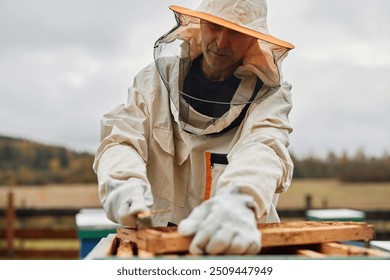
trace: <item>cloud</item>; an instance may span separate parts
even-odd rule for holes
[[[0,133],[29,138],[40,141],[62,145],[78,149],[94,151],[99,141],[99,121],[102,115],[116,105],[125,102],[127,89],[131,85],[133,77],[141,68],[152,62],[153,42],[175,24],[173,13],[168,10],[168,1],[143,1],[142,5],[129,1],[48,1],[40,0],[34,1],[2,1],[0,11],[0,31],[1,35],[0,54],[0,73],[2,81],[0,88],[1,99],[0,108],[0,116],[3,121]],[[161,20],[156,21],[161,15]]]
[[[99,143],[99,122],[102,115],[126,100],[127,89],[131,84],[134,76],[140,69],[153,61],[153,45],[156,39],[175,25],[173,13],[166,7],[172,3],[196,8],[201,1],[176,0],[146,0],[139,2],[124,0],[109,1],[41,0],[34,1],[14,0],[0,2],[0,100],[1,134],[16,136],[93,152]],[[291,149],[301,154],[312,152],[324,154],[328,151],[354,150],[363,147],[368,151],[377,154],[390,149],[389,143],[390,135],[389,122],[390,96],[387,89],[387,78],[390,74],[390,36],[385,31],[390,22],[387,12],[390,8],[390,2],[383,0],[360,2],[353,1],[297,0],[293,1],[273,0],[268,2],[270,33],[296,45],[284,62],[284,76],[293,86],[294,107],[290,116],[294,131],[291,135]]]
[[[361,148],[371,154],[378,155],[390,150],[389,140],[390,134],[388,113],[390,101],[387,88],[387,78],[390,74],[390,37],[385,31],[385,26],[390,26],[390,19],[387,15],[390,5],[388,1],[376,0],[368,2],[344,1],[309,1],[303,0],[291,1],[269,0],[274,9],[269,19],[276,32],[296,45],[296,49],[292,50],[284,64],[284,77],[293,84],[293,93],[294,107],[290,118],[295,129],[291,136],[291,149],[299,154],[319,154],[324,155],[331,150],[339,152],[346,151],[353,153]],[[277,17],[277,11],[281,16]]]

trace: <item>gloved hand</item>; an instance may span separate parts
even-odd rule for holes
[[[150,188],[140,179],[132,178],[128,180],[116,180],[112,179],[107,182],[107,187],[109,195],[103,205],[106,211],[108,218],[125,226],[134,227],[136,224],[136,214],[140,212],[150,210],[150,208],[153,204],[153,197]]]
[[[257,254],[261,248],[261,234],[257,227],[254,209],[256,206],[253,197],[249,195],[240,193],[234,190],[223,190],[210,199],[197,206],[187,218],[179,223],[178,228],[178,232],[183,235],[188,236],[195,235],[190,245],[189,250],[191,254]]]

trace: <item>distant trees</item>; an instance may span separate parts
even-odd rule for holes
[[[95,183],[97,179],[92,167],[94,156],[88,153],[78,153],[62,147],[44,145],[26,140],[0,136],[0,185],[39,185],[53,183]],[[354,156],[349,156],[345,153],[338,155],[330,151],[326,158],[321,158],[314,156],[310,156],[303,158],[296,158],[292,152],[292,158],[295,166],[294,171],[294,178],[319,178],[317,179],[335,178],[342,181],[353,182],[381,182],[390,181],[390,154],[385,154],[381,157],[368,157],[362,150],[357,152]]]
[[[383,182],[390,181],[390,154],[385,154],[381,157],[370,157],[366,156],[363,150],[359,150],[352,158],[345,153],[339,156],[331,152],[328,155],[324,160],[314,156],[310,156],[302,159],[297,159],[296,157],[292,156],[295,165],[294,174],[294,178],[336,178],[341,181],[350,182]]]
[[[44,145],[26,140],[0,136],[0,185],[37,185],[53,183],[85,183],[96,182],[96,176],[92,169],[93,155],[86,153],[78,153],[62,147]]]

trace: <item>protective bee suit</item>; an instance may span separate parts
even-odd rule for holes
[[[113,221],[130,226],[134,225],[134,219],[126,218],[127,209],[132,202],[142,210],[145,205],[153,210],[166,210],[153,215],[153,226],[166,226],[169,222],[177,224],[190,215],[193,210],[204,202],[227,192],[245,194],[247,199],[245,203],[254,212],[257,223],[280,221],[275,208],[279,194],[289,187],[292,177],[293,165],[287,149],[289,143],[288,136],[292,129],[289,124],[288,116],[292,106],[290,90],[291,86],[283,81],[281,70],[282,61],[293,46],[269,35],[263,14],[253,14],[254,9],[248,2],[261,7],[261,12],[267,11],[265,1],[220,1],[205,0],[196,11],[174,6],[169,7],[174,11],[177,22],[177,26],[157,40],[154,50],[155,61],[139,72],[129,90],[127,103],[119,106],[104,116],[101,123],[101,143],[95,157],[94,169],[98,177],[100,199],[108,217]],[[240,81],[228,101],[196,96],[184,90],[187,76],[197,59],[202,56],[200,27],[201,19],[213,22],[214,15],[231,22],[237,22],[246,30],[261,30],[265,39],[275,39],[273,44],[258,37],[250,47],[233,76]],[[211,104],[212,108],[225,107],[220,113],[208,114],[199,111]],[[253,28],[249,25],[258,19],[262,23]],[[233,202],[225,207],[235,207]],[[241,16],[237,20],[238,10]],[[236,31],[241,32],[240,26]]]

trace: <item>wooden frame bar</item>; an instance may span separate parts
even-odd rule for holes
[[[315,244],[344,241],[353,241],[360,240],[367,241],[373,238],[374,234],[374,230],[373,226],[362,222],[324,222],[301,221],[297,222],[291,222],[259,225],[259,229],[262,234],[262,248],[311,244]],[[126,240],[136,245],[138,251],[145,251],[154,255],[172,253],[186,253],[193,238],[180,235],[176,230],[176,227],[162,227],[157,228],[138,230],[126,228],[117,228],[117,237],[121,240]],[[302,250],[297,252],[302,255],[316,255],[323,254],[321,251],[316,254],[307,250]]]

